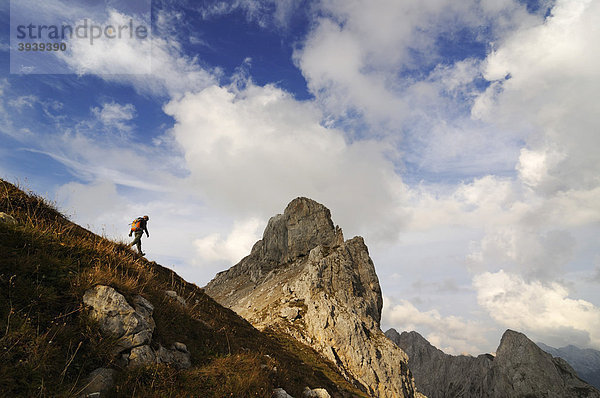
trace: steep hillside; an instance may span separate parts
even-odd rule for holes
[[[223,308],[196,286],[185,281],[170,270],[136,255],[124,244],[110,241],[72,223],[39,196],[25,193],[10,183],[0,180],[0,214],[0,249],[0,397],[74,397],[83,393],[91,373],[104,368],[114,380],[113,391],[107,395],[134,397],[271,397],[274,388],[283,388],[293,396],[300,397],[305,387],[323,387],[334,396],[356,396],[361,394],[337,372],[337,367],[303,344],[271,330],[259,331],[229,309]],[[105,333],[108,327],[122,328],[133,323],[136,327],[120,336]],[[140,356],[141,349],[151,356]],[[114,311],[118,303],[124,310]]]
[[[308,344],[336,364],[347,377],[356,379],[371,397],[410,397],[417,396],[404,352],[388,340],[380,329],[382,298],[379,282],[363,238],[358,237],[345,241],[341,229],[334,226],[328,209],[315,201],[305,198],[297,198],[288,205],[283,213],[271,218],[260,241],[253,246],[251,253],[232,268],[219,274],[206,287],[206,292],[222,304],[232,309],[259,328],[272,328],[292,336],[298,341]]]
[[[572,366],[579,376],[584,380],[600,390],[600,351],[592,349],[581,349],[572,345],[559,348],[554,348],[539,342],[536,344],[545,351],[552,355],[563,359]]]
[[[577,398],[600,398],[600,392],[577,377],[575,371],[562,359],[553,357],[544,352],[523,334],[509,330],[504,333],[495,356],[486,354],[477,357],[448,355],[433,346],[424,338],[416,332],[404,332],[400,335],[393,329],[386,331],[386,336],[408,353],[409,365],[414,375],[417,387],[430,398]]]

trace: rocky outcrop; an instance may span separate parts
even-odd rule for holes
[[[575,371],[562,359],[553,357],[543,351],[523,334],[508,329],[504,334],[495,356],[486,354],[477,357],[448,355],[433,346],[416,332],[405,332],[398,334],[394,329],[390,329],[385,334],[408,354],[410,368],[413,373],[417,387],[430,398],[470,397],[499,398],[535,397],[554,398],[586,397],[600,398],[600,392],[577,377]]]
[[[556,357],[559,357],[563,359],[572,366],[579,376],[584,380],[598,389],[600,388],[600,351],[592,349],[582,349],[572,345],[559,348],[554,348],[539,342],[536,344],[543,350]]]
[[[260,241],[254,245],[249,256],[227,271],[220,273],[205,287],[205,291],[221,304],[232,309],[259,328],[271,327],[286,332],[298,340],[311,346],[338,366],[341,372],[349,378],[356,380],[369,395],[377,397],[415,397],[414,384],[407,365],[407,358],[403,351],[389,341],[380,330],[382,298],[379,282],[367,248],[362,238],[357,237],[345,242],[341,229],[333,224],[329,210],[315,201],[305,198],[297,198],[288,205],[284,213],[271,218]]]
[[[135,309],[128,303],[124,296],[119,293],[111,287],[99,285],[85,292],[83,299],[84,303],[92,308],[91,313],[92,318],[96,319],[99,323],[101,330],[108,335],[118,338],[115,355],[139,346],[146,345],[150,343],[155,326],[152,314],[154,306],[141,296],[135,296],[134,301]]]
[[[90,316],[98,322],[101,330],[104,334],[118,338],[113,355],[118,357],[128,366],[139,366],[154,363],[160,363],[171,364],[178,368],[187,368],[191,367],[190,355],[185,344],[177,342],[168,350],[159,344],[157,349],[151,348],[152,337],[155,327],[155,323],[152,317],[154,306],[142,296],[138,295],[133,298],[133,308],[127,301],[124,296],[109,286],[98,285],[86,291],[83,297],[84,303],[91,308]]]

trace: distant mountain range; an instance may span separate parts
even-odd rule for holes
[[[600,398],[600,391],[580,379],[570,365],[562,358],[553,358],[550,354],[545,352],[523,334],[508,329],[503,335],[495,356],[488,354],[482,354],[477,357],[465,356],[454,356],[446,354],[432,345],[417,332],[404,332],[400,335],[395,329],[390,329],[384,334],[405,351],[409,358],[408,365],[415,379],[415,386],[429,398],[580,398]]]
[[[600,389],[600,351],[592,349],[581,349],[572,345],[560,348],[551,347],[539,342],[537,344],[541,349],[555,357],[560,357],[570,364],[581,378],[590,384]]]

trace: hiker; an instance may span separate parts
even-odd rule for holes
[[[131,227],[129,234],[130,238],[135,233],[135,237],[133,241],[129,246],[137,245],[137,248],[140,255],[146,255],[142,252],[141,243],[141,239],[144,231],[149,238],[149,234],[147,228],[147,222],[149,218],[146,214],[145,216],[137,218],[132,222]]]

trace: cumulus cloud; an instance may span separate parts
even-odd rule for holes
[[[522,144],[521,133],[472,120],[470,108],[481,92],[483,53],[462,59],[451,53],[460,49],[446,49],[447,38],[464,34],[470,37],[471,45],[484,48],[516,27],[530,26],[542,20],[540,16],[529,14],[523,5],[513,1],[492,2],[470,1],[464,2],[440,1],[403,2],[393,1],[372,2],[361,0],[342,1],[329,0],[318,2],[315,8],[315,24],[303,44],[296,50],[294,57],[311,91],[332,125],[343,125],[348,135],[383,137],[395,145],[397,152],[396,162],[407,169],[416,179],[443,178],[467,179],[492,174],[506,175],[513,172]]]
[[[510,267],[528,277],[546,280],[551,280],[564,273],[566,265],[571,258],[574,250],[575,241],[572,235],[566,231],[549,231],[545,233],[515,227],[501,229],[488,233],[473,251],[469,254],[468,259],[479,265],[492,263],[496,267],[502,266]]]
[[[485,61],[484,75],[487,80],[495,82],[477,100],[473,108],[473,115],[506,129],[523,131],[527,146],[521,153],[518,169],[525,183],[542,195],[550,196],[558,192],[595,189],[600,185],[598,174],[600,161],[595,150],[600,143],[597,132],[600,126],[597,116],[600,106],[595,99],[600,86],[600,57],[595,49],[600,36],[597,29],[600,18],[600,5],[593,1],[557,1],[552,13],[543,24],[517,30],[507,37]]]
[[[492,318],[502,325],[525,332],[532,338],[543,341],[556,346],[564,346],[570,344],[600,348],[600,308],[587,301],[574,299],[569,297],[569,291],[559,283],[552,283],[544,284],[538,281],[527,282],[518,275],[500,271],[495,273],[485,273],[475,276],[472,283],[477,290],[477,298],[480,305],[487,310]]]
[[[224,238],[218,233],[213,233],[209,235],[195,240],[194,244],[199,255],[203,259],[210,261],[226,260],[232,265],[238,262],[244,257],[249,254],[249,249],[260,237],[259,227],[263,226],[263,222],[258,219],[252,218],[242,222],[236,222],[228,236]]]
[[[427,89],[421,77],[413,78],[406,72],[433,67],[443,60],[437,40],[440,34],[450,34],[458,26],[476,31],[482,25],[482,20],[491,25],[491,31],[496,34],[507,29],[506,20],[519,24],[535,19],[525,12],[524,8],[512,1],[496,2],[492,8],[490,2],[465,2],[439,1],[401,2],[389,0],[375,3],[362,0],[329,0],[319,2],[317,9],[319,17],[302,48],[297,51],[296,58],[311,90],[334,115],[342,116],[350,110],[358,110],[372,123],[377,124],[391,120],[397,123],[408,116],[411,97],[404,92],[417,81],[419,89]],[[463,68],[463,73],[469,72],[468,81],[473,79],[475,70],[468,71]],[[503,13],[507,18],[489,18]],[[475,40],[485,41],[484,37]]]
[[[115,213],[117,213],[119,208],[127,208],[129,204],[124,203],[123,199],[119,197],[115,184],[107,180],[97,180],[90,184],[84,184],[72,182],[62,185],[56,192],[58,201],[64,209],[68,211],[73,218],[79,220],[85,220],[88,226],[94,226],[94,229],[106,228],[107,222],[112,223],[116,220],[120,220],[126,222],[122,217],[115,217]],[[108,231],[112,236],[113,230]]]
[[[382,322],[400,331],[419,331],[433,345],[447,353],[456,355],[464,353],[477,355],[483,352],[483,347],[487,347],[488,343],[485,334],[490,331],[490,326],[478,321],[469,320],[455,316],[442,316],[438,310],[434,309],[425,311],[421,311],[407,300],[400,300],[396,302],[389,297],[385,297],[382,318]]]
[[[204,199],[211,205],[244,216],[251,215],[266,218],[283,209],[288,202],[298,196],[309,196],[334,210],[333,218],[352,234],[368,230],[372,239],[393,237],[402,221],[397,202],[403,195],[404,186],[400,177],[395,174],[393,163],[386,158],[386,144],[374,141],[356,141],[348,144],[341,131],[323,127],[320,123],[323,116],[313,103],[296,101],[291,95],[273,86],[260,87],[249,83],[243,91],[236,92],[234,88],[213,86],[195,94],[188,93],[180,100],[174,100],[165,106],[165,112],[174,117],[176,123],[171,133],[183,150],[187,166],[190,170],[189,183],[203,193]]]

